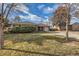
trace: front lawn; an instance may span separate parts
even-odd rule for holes
[[[66,38],[59,36],[46,36],[48,35],[42,36],[38,34],[40,33],[36,33],[36,35],[31,34],[33,33],[30,33],[26,34],[5,34],[4,37],[5,41],[4,39],[5,43],[4,41],[5,45],[4,43],[4,49],[0,50],[0,55],[2,56],[6,55],[4,56],[8,55],[6,56],[21,56],[19,55],[23,56],[34,55],[34,56],[39,55],[51,55],[49,56],[53,55],[51,56],[58,55],[79,55],[79,45],[78,47],[79,43],[79,42],[75,41],[69,41],[69,42],[64,39]]]

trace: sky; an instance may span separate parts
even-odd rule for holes
[[[44,23],[48,23],[49,22],[48,18],[49,20],[49,17],[55,15],[53,13],[57,8],[59,5],[60,4],[52,3],[29,3],[25,4],[21,4],[16,7],[19,7],[15,9],[18,9],[20,12],[16,14],[14,13],[12,13],[13,17],[15,16],[20,16],[20,18],[22,21],[23,22],[28,22],[39,23],[43,22]],[[72,19],[71,24],[77,22],[79,22],[79,19],[78,19],[74,17],[72,17]],[[12,17],[11,16],[11,18],[12,18]],[[15,18],[13,18],[13,19],[14,19]]]
[[[48,18],[53,15],[53,12],[56,10],[57,7],[58,7],[58,4],[55,3],[27,3],[27,4],[21,5],[21,7],[20,6],[16,6],[19,7],[20,13],[14,14],[13,12],[12,14],[14,18],[14,15],[16,16],[18,15],[18,16],[20,16],[21,19],[23,22],[33,22],[33,23],[40,23],[40,22],[44,22],[44,23],[48,22]],[[13,14],[14,14],[14,15]],[[12,17],[11,18],[12,18]]]

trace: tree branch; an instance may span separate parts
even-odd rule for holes
[[[10,5],[7,5],[3,13],[3,15],[6,13],[7,9],[9,6]]]
[[[7,19],[8,16],[11,10],[14,5],[14,3],[12,3],[6,15],[5,19]]]

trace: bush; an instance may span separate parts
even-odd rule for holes
[[[25,27],[14,27],[9,31],[12,33],[30,33],[35,31],[36,29],[36,27],[34,26],[27,26]]]

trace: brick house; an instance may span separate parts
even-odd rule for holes
[[[66,26],[60,26],[62,27],[57,26],[53,26],[53,30],[61,31],[66,30]],[[72,31],[72,25],[68,25],[70,31],[71,29]]]
[[[27,23],[15,23],[11,24],[11,26],[9,28],[9,29],[14,27],[23,26],[23,27],[26,26],[31,26],[31,25],[36,27],[36,31],[49,31],[49,26],[45,24],[39,24]]]
[[[75,23],[73,23],[72,26],[72,30],[75,31],[79,31],[79,23],[77,22]]]
[[[45,24],[39,24],[35,25],[37,26],[37,31],[49,31],[49,26]]]

